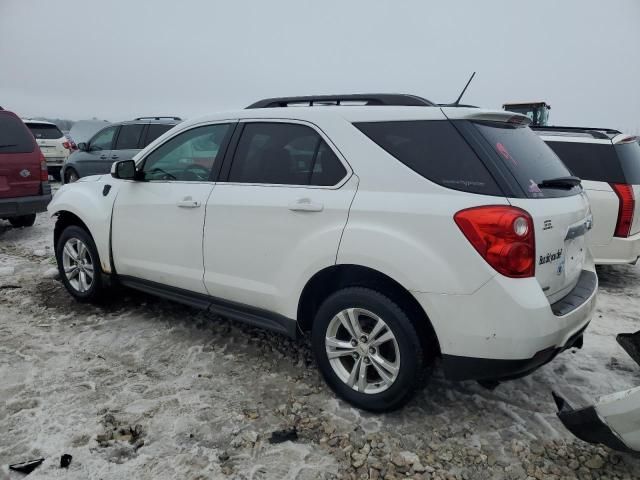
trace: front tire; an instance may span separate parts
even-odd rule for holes
[[[36,218],[36,214],[28,214],[30,215],[25,215],[14,217],[9,217],[9,221],[13,227],[17,228],[26,227],[30,227],[34,225]]]
[[[326,381],[336,394],[355,406],[364,410],[382,412],[394,410],[405,404],[423,384],[430,371],[426,364],[434,357],[433,353],[425,355],[418,331],[402,308],[388,297],[369,288],[349,287],[338,291],[328,297],[318,309],[312,328],[312,347],[319,368]]]
[[[61,234],[56,245],[56,257],[60,277],[68,292],[79,301],[86,302],[94,302],[99,300],[104,290],[103,275],[100,264],[99,256],[94,241],[87,231],[77,225],[72,225],[65,228]]]

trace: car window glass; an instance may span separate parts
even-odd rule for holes
[[[549,141],[547,143],[554,151],[573,174],[585,180],[619,183],[625,183],[624,175],[619,163],[616,158],[614,147],[611,143],[600,144],[573,142],[563,142]]]
[[[169,130],[175,126],[171,124],[149,124],[149,125],[145,141],[143,147],[147,146],[150,143]]]
[[[503,195],[487,169],[482,162],[451,123],[446,120],[422,120],[416,121],[366,122],[353,124],[373,141],[401,162],[418,174],[445,187],[468,192],[492,195]]]
[[[121,125],[119,133],[116,142],[115,149],[117,150],[134,149],[138,148],[140,136],[144,127],[144,124],[131,124],[129,125]]]
[[[319,134],[309,127],[297,124],[260,122],[246,124],[238,144],[229,176],[229,182],[293,185],[308,185],[312,183],[318,185],[335,185],[346,173],[344,167],[322,139]],[[322,163],[317,163],[320,158],[319,152],[323,152]],[[313,175],[317,169],[318,177]],[[318,183],[314,183],[314,178]]]
[[[63,137],[63,134],[56,125],[33,123],[28,123],[27,126],[30,130],[36,139],[59,139]]]
[[[216,161],[220,161],[223,153],[220,148],[225,142],[230,129],[230,124],[216,124],[191,129],[172,138],[148,155],[144,162],[143,172],[145,180],[159,180],[166,181],[170,180],[183,181],[209,181],[210,174]]]
[[[0,113],[0,155],[11,153],[27,153],[32,152],[35,148],[35,141],[22,121],[13,115],[6,113]]]
[[[112,147],[112,141],[117,127],[113,126],[105,129],[96,134],[90,143],[91,150],[110,150]]]

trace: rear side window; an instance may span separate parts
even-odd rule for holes
[[[13,153],[29,153],[34,151],[35,147],[35,143],[32,135],[21,120],[10,114],[4,113],[0,113],[0,154]]]
[[[502,122],[472,122],[484,138],[490,144],[502,163],[511,174],[529,198],[540,198],[569,196],[578,194],[582,189],[578,186],[569,189],[553,188],[540,188],[539,184],[543,181],[563,177],[571,176],[571,173],[554,152],[529,127]]]
[[[482,162],[451,123],[446,120],[432,120],[430,121],[402,121],[354,123],[356,127],[391,155],[423,177],[448,188],[474,193],[490,195],[504,195]]]
[[[145,147],[153,141],[169,130],[174,127],[174,125],[168,124],[149,124],[145,141],[144,142],[143,147]]]
[[[625,183],[625,177],[620,164],[617,159],[614,147],[611,143],[604,144],[548,141],[548,144],[571,171],[575,175],[585,180],[615,183]]]
[[[138,148],[140,136],[144,127],[144,124],[129,124],[125,125],[122,125],[118,134],[115,147],[116,150],[134,149]]]
[[[63,134],[56,125],[45,124],[31,123],[26,124],[36,139],[59,139],[63,137]]]
[[[315,130],[307,126],[296,124],[259,122],[245,124],[236,151],[229,176],[228,182],[297,185],[331,186],[340,182],[348,172],[334,153]]]

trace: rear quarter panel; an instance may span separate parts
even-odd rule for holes
[[[619,199],[608,183],[604,182],[589,181],[583,180],[582,185],[589,201],[593,218],[593,227],[591,231],[587,233],[587,242],[589,246],[604,246],[609,244],[612,240],[616,225],[619,207]]]

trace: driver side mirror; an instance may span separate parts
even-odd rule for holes
[[[85,142],[81,142],[77,144],[77,148],[81,151],[88,151],[89,147],[87,143]]]
[[[111,175],[113,178],[127,180],[136,180],[136,166],[134,160],[124,160],[113,163],[111,169]]]

